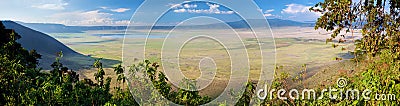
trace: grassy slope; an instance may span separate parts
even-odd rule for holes
[[[92,63],[94,62],[94,58],[89,57],[76,52],[57,40],[50,36],[40,32],[31,29],[11,21],[3,21],[3,23],[6,27],[7,28],[14,29],[20,36],[21,34],[21,38],[17,41],[22,44],[23,47],[29,50],[35,49],[38,53],[42,55],[42,59],[38,61],[40,62],[40,67],[41,67],[46,70],[51,69],[50,65],[55,61],[56,54],[61,51],[63,52],[63,58],[61,61],[64,65],[71,69],[75,70],[86,69],[84,68],[89,68]],[[109,63],[116,63],[119,61],[111,60],[105,60]]]

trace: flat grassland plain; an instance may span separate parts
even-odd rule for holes
[[[333,48],[331,43],[326,43],[326,39],[330,37],[330,33],[320,30],[315,30],[311,27],[281,27],[277,28],[272,28],[276,47],[276,66],[281,68],[276,71],[276,76],[283,72],[287,73],[294,78],[306,70],[305,73],[306,78],[302,81],[309,87],[314,87],[322,84],[335,82],[335,76],[338,70],[350,70],[355,67],[350,62],[346,62],[351,56],[347,50],[353,50],[354,46],[350,43],[341,44],[337,47]],[[213,58],[217,68],[216,76],[210,86],[200,91],[201,94],[214,97],[224,90],[229,79],[231,67],[231,61],[228,53],[219,43],[209,39],[201,39],[201,38],[187,43],[181,50],[179,60],[179,68],[186,77],[192,79],[200,78],[201,72],[199,68],[199,61],[205,56]],[[55,38],[76,51],[83,54],[98,58],[103,58],[115,60],[122,60],[122,47],[125,30],[97,30],[95,31],[87,31],[83,33],[50,33],[49,35]],[[250,80],[255,80],[259,79],[261,67],[261,58],[259,46],[253,38],[242,36],[243,43],[246,47],[249,58],[250,70]],[[160,36],[154,35],[148,39],[146,47],[146,58],[153,62],[160,62],[160,52],[165,36],[161,36],[162,34],[168,34],[170,30],[156,30],[152,33],[160,33]],[[137,37],[129,37],[124,40],[145,41],[147,31],[136,31]],[[96,70],[92,69],[78,70],[83,77],[92,79]],[[217,29],[205,30],[203,31],[211,32],[216,35],[226,35],[226,31]],[[346,40],[351,41],[360,37],[360,33],[354,33],[354,35],[346,34]],[[111,68],[106,69],[106,75],[116,80],[116,76]],[[131,42],[124,45],[132,48],[140,48],[139,43]],[[250,35],[250,30],[239,30],[238,33],[245,35]],[[290,87],[296,87],[300,83],[293,83]],[[175,40],[188,40],[177,37]],[[182,29],[181,33],[186,32]],[[336,59],[341,57],[343,60]],[[179,33],[181,31],[175,31]]]

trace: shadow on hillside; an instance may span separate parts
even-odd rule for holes
[[[75,70],[79,70],[92,68],[92,64],[93,64],[96,58],[95,58],[81,54],[73,50],[65,45],[54,38],[46,34],[32,29],[19,24],[12,21],[1,21],[0,25],[1,24],[2,24],[8,29],[13,29],[17,34],[21,36],[22,37],[16,41],[21,44],[23,48],[27,49],[28,50],[36,50],[42,57],[39,61],[39,67],[43,69],[44,70],[48,70],[52,69],[51,64],[56,61],[56,57],[58,52],[62,51],[63,55],[63,56],[60,61],[64,66],[69,68],[70,69]],[[102,60],[104,68],[108,68],[113,66],[121,62],[121,61],[118,60],[104,59]]]
[[[351,59],[355,58],[354,54],[347,52],[349,53],[339,53],[338,56],[343,59]]]
[[[69,68],[70,69],[75,70],[79,70],[90,69],[97,58],[87,56],[80,54],[64,54],[60,61],[63,65],[64,66]],[[44,70],[51,70],[51,64],[56,61],[56,56],[52,55],[46,55],[40,54],[42,55],[42,59],[39,59],[39,65],[38,67],[42,68]],[[122,62],[118,60],[106,59],[102,58],[101,62],[103,63],[103,67],[106,68],[111,68],[115,66],[115,65],[120,63]]]

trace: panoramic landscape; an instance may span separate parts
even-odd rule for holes
[[[52,1],[44,0],[37,3],[22,3],[24,0],[17,0],[13,2],[0,3],[1,12],[5,15],[0,15],[0,79],[1,87],[0,105],[104,105],[108,106],[131,105],[218,105],[222,106],[229,105],[346,105],[400,105],[400,0],[371,0],[367,1],[347,0],[265,1],[257,0],[234,3],[227,1],[129,1],[120,1],[113,3],[109,0],[97,3],[93,1],[61,0]],[[32,11],[44,15],[43,18],[33,18],[37,16],[22,10],[12,10],[7,4],[16,6],[31,5]],[[82,6],[86,3],[93,3],[93,6]]]

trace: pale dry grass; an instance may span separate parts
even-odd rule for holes
[[[286,72],[293,76],[299,74],[302,65],[307,64],[309,74],[312,76],[317,72],[321,71],[321,67],[325,67],[337,61],[333,59],[341,53],[347,53],[347,51],[342,51],[341,48],[332,48],[331,44],[326,44],[325,39],[329,38],[329,32],[319,30],[315,31],[313,28],[307,27],[303,28],[299,27],[288,27],[286,28],[272,29],[275,39],[277,49],[276,62],[277,66],[283,66],[286,68],[281,72]],[[212,41],[202,40],[203,41],[189,43],[181,52],[180,63],[181,67],[179,67],[183,74],[190,79],[195,79],[199,77],[201,72],[198,68],[199,61],[205,56],[212,57],[217,65],[217,75],[210,87],[209,87],[199,92],[214,97],[224,90],[226,84],[229,78],[230,72],[230,59],[223,47]],[[56,38],[78,52],[87,55],[91,55],[95,57],[99,57],[116,60],[121,60],[122,44],[122,38],[104,38],[96,36],[91,36],[88,34],[66,34],[71,37],[64,37],[56,36]],[[257,45],[250,39],[245,40],[245,42],[249,56],[250,64],[250,80],[256,80],[260,77],[261,56]],[[149,60],[160,63],[160,51],[163,39],[149,39],[146,51],[146,55]],[[97,71],[89,68],[88,70],[80,70],[80,73],[88,78],[94,80],[93,74]],[[106,68],[106,77],[111,77],[114,85],[112,87],[116,86],[116,76],[111,68]],[[242,30],[237,33],[244,35],[243,37],[251,37],[251,33],[248,31]],[[134,43],[130,42],[127,46],[134,48],[139,48],[143,46],[138,43]],[[95,33],[120,33],[120,31],[101,31]],[[226,32],[217,30],[218,31],[210,31],[218,34],[223,34]],[[343,44],[342,47],[349,48],[353,45],[347,44]],[[166,33],[169,31],[164,31],[155,31],[158,33]],[[145,39],[127,39],[132,40],[140,41]],[[178,38],[175,40],[184,40]],[[92,42],[90,43],[83,43],[85,42]]]

